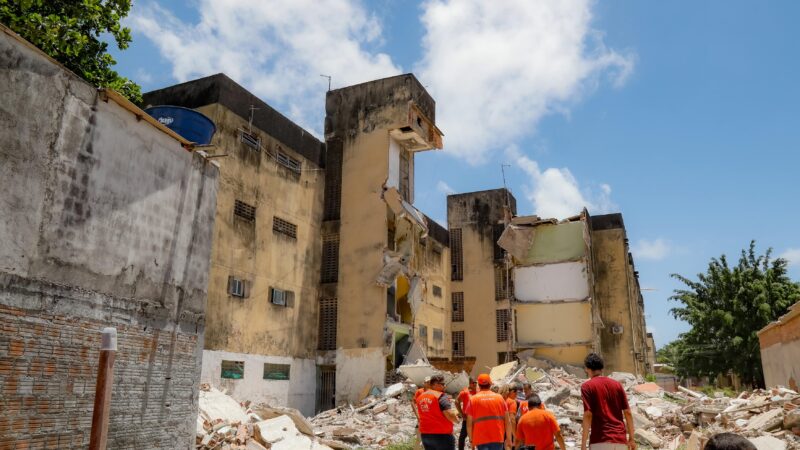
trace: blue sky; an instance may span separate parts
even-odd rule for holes
[[[622,211],[645,295],[647,320],[660,348],[688,327],[669,316],[671,292],[679,285],[668,275],[678,273],[692,277],[706,267],[709,258],[725,253],[733,258],[753,239],[794,261],[789,274],[800,280],[800,239],[796,173],[800,158],[800,59],[796,49],[800,3],[789,1],[751,2],[738,1],[674,2],[559,0],[482,2],[477,0],[416,2],[397,0],[299,0],[291,1],[182,0],[159,5],[151,1],[137,1],[126,24],[135,30],[131,48],[116,54],[119,71],[149,90],[222,71],[313,132],[321,131],[326,82],[319,74],[332,74],[334,87],[409,71],[415,72],[437,101],[437,121],[445,133],[445,152],[426,152],[417,157],[416,206],[444,224],[446,193],[502,187],[501,164],[508,164],[506,179],[518,201],[519,213],[561,217],[578,212],[583,204],[595,213]]]

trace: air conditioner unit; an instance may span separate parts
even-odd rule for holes
[[[270,291],[271,303],[282,306],[286,306],[287,300],[287,292],[277,289],[271,288]]]
[[[624,330],[622,325],[613,325],[611,328],[612,334],[616,335],[620,335],[624,333],[623,332]]]

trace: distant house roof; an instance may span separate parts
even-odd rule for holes
[[[253,125],[298,153],[318,166],[324,166],[325,145],[310,133],[286,117],[224,74],[220,73],[145,93],[143,97],[145,104],[153,106],[160,105],[170,105],[196,108],[216,103],[223,105],[244,119],[250,119],[251,106],[257,109],[253,117]]]

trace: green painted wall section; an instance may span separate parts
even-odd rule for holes
[[[522,264],[537,264],[567,261],[579,259],[585,255],[586,246],[583,235],[585,225],[583,221],[542,225],[536,227],[533,243],[530,248],[527,259]]]

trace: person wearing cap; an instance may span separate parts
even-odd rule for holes
[[[458,450],[464,450],[468,433],[467,434],[466,408],[471,397],[476,393],[477,385],[476,379],[470,376],[469,381],[468,388],[463,389],[458,395],[456,399],[456,408],[463,419],[458,441]]]
[[[453,424],[458,422],[458,414],[452,404],[449,396],[445,392],[444,377],[440,375],[433,375],[430,380],[430,388],[418,396],[415,403],[417,408],[419,420],[419,430],[424,450],[452,450],[456,444],[453,435]]]
[[[522,449],[531,448],[538,450],[554,450],[553,437],[557,440],[561,450],[566,450],[565,443],[558,424],[554,415],[550,411],[540,408],[542,403],[540,398],[537,394],[533,393],[527,398],[528,411],[521,417],[517,426],[515,436],[517,445]]]
[[[505,447],[507,449],[511,448],[512,422],[505,399],[500,395],[491,391],[492,381],[488,374],[480,374],[477,380],[479,391],[471,397],[466,409],[467,417],[467,429],[471,444],[479,450],[501,450]]]

